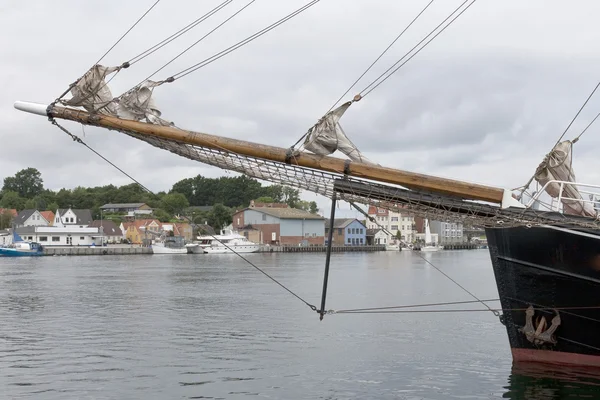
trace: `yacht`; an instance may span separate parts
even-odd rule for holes
[[[259,245],[250,241],[244,236],[237,234],[239,233],[229,232],[231,233],[218,235],[211,237],[213,239],[209,246],[204,247],[204,252],[211,254],[226,253],[232,253],[232,250],[237,253],[251,253],[259,251]]]

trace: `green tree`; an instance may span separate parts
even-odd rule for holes
[[[208,215],[208,225],[209,225],[218,232],[226,226],[232,223],[232,210],[220,203],[215,205]]]
[[[319,210],[316,202],[315,201],[311,201],[309,205],[309,212],[312,214],[317,214]]]
[[[153,216],[161,222],[168,222],[170,221],[172,217],[169,213],[164,210],[158,208],[153,210]]]
[[[24,210],[26,200],[19,196],[18,192],[10,191],[4,192],[1,200],[0,201],[0,207],[4,208],[15,209],[18,211]]]
[[[36,209],[37,204],[35,200],[33,199],[30,199],[26,200],[24,205],[24,209]]]
[[[57,203],[55,202],[54,202],[47,205],[46,210],[54,212],[56,212],[59,207]]]
[[[24,198],[30,199],[37,195],[41,194],[44,190],[43,185],[43,181],[41,177],[41,173],[35,168],[27,168],[17,172],[14,177],[6,177],[4,180],[3,192],[12,191],[17,193]]]
[[[13,214],[7,209],[0,213],[0,229],[7,229],[11,227],[13,219]]]
[[[255,198],[255,202],[260,203],[274,203],[274,199],[272,197],[266,196],[262,196],[256,199]]]
[[[284,203],[288,204],[288,206],[293,208],[297,207],[299,202],[300,202],[299,190],[286,186],[284,186],[282,190],[282,199]]]
[[[163,209],[168,213],[172,215],[181,214],[185,208],[189,207],[189,203],[187,199],[183,194],[179,193],[171,193],[166,195],[162,199],[161,204]]]

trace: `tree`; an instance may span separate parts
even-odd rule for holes
[[[299,202],[300,200],[299,194],[299,190],[286,186],[284,186],[282,190],[282,199],[284,203],[288,204],[289,207],[295,208]]]
[[[187,199],[183,194],[179,193],[171,193],[166,195],[162,199],[161,204],[163,209],[168,213],[172,215],[181,214],[185,208],[189,207],[189,203]]]
[[[11,227],[12,225],[13,218],[13,214],[7,209],[0,213],[0,229],[7,229]]]
[[[165,211],[161,209],[154,209],[153,212],[153,216],[161,222],[169,222],[171,219],[171,215]]]
[[[215,205],[208,215],[208,225],[209,225],[218,232],[226,226],[232,223],[232,210],[220,203]]]
[[[262,196],[256,199],[255,198],[255,202],[260,203],[274,203],[274,199],[272,197],[266,196]]]
[[[26,200],[19,196],[18,192],[10,191],[6,191],[3,195],[0,201],[0,207],[5,208],[15,209],[19,211],[23,210],[25,205]]]
[[[27,168],[17,172],[14,177],[6,177],[4,180],[3,192],[12,191],[17,193],[24,198],[30,199],[37,195],[41,194],[44,190],[43,185],[43,181],[41,177],[41,173],[35,168]]]
[[[33,199],[30,199],[26,200],[24,205],[24,209],[36,209],[37,207],[36,201]]]
[[[57,203],[55,202],[48,204],[48,207],[47,205],[46,210],[54,212],[56,212],[59,207]]]
[[[311,201],[309,207],[309,212],[312,214],[317,214],[319,210],[316,202],[315,201]]]

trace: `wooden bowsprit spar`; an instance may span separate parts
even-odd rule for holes
[[[522,208],[524,206],[513,198],[510,190],[449,179],[384,167],[376,165],[360,163],[327,156],[321,156],[307,153],[291,154],[288,149],[186,130],[174,127],[151,124],[99,114],[91,114],[85,111],[56,106],[51,107],[40,104],[24,102],[15,102],[15,108],[24,111],[53,118],[69,120],[88,125],[137,134],[241,155],[323,171],[390,184],[399,185],[413,190],[430,192],[467,200],[476,200],[498,204],[501,208],[514,207]]]

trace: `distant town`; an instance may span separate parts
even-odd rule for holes
[[[15,176],[5,178],[0,196],[0,245],[11,244],[13,230],[25,240],[35,241],[45,246],[100,246],[111,244],[145,245],[158,235],[165,233],[191,241],[198,236],[216,234],[226,227],[236,231],[254,243],[277,246],[321,246],[326,245],[330,223],[320,214],[316,203],[301,200],[297,189],[278,185],[262,186],[260,182],[245,176],[235,177],[207,178],[199,176],[182,180],[174,184],[170,192],[159,192],[156,197],[134,184],[118,187],[111,185],[89,188],[62,189],[56,192],[44,188],[41,174],[35,167],[18,171]],[[364,219],[344,218],[334,220],[332,243],[339,246],[356,246],[424,243],[424,228],[423,219],[406,214],[370,206]],[[466,243],[483,235],[481,230],[474,228],[467,229],[459,223],[429,221],[432,242],[442,245]]]

